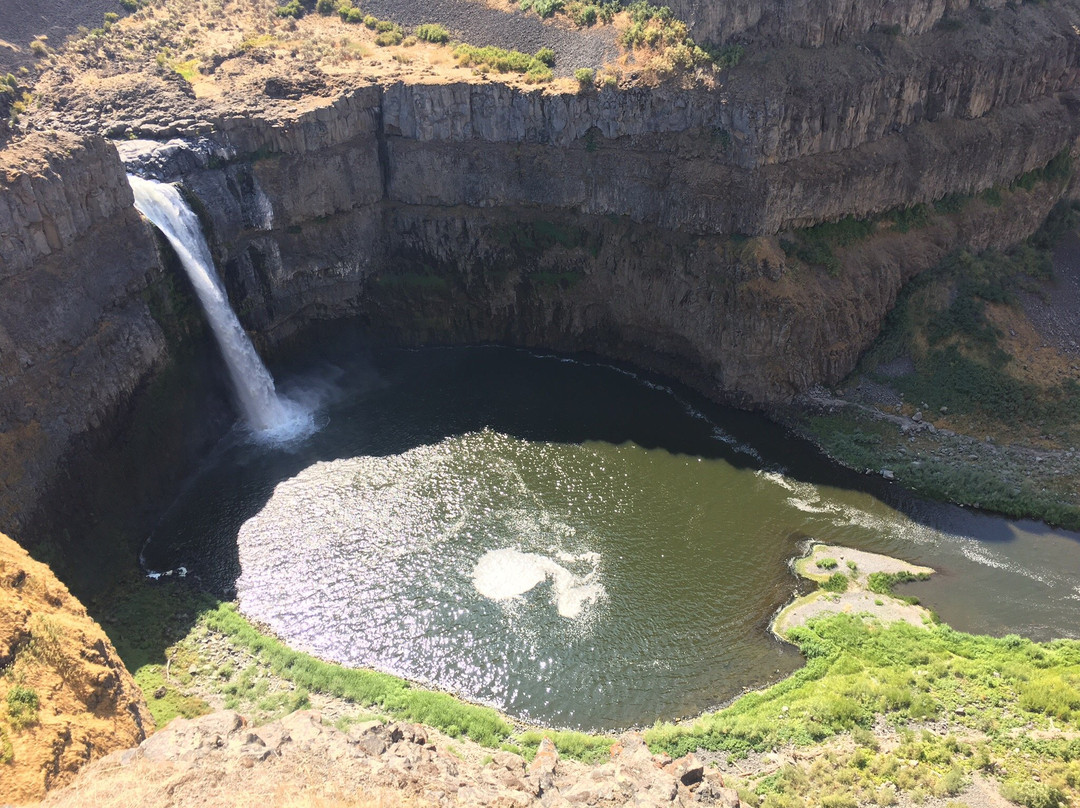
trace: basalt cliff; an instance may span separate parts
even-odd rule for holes
[[[915,1],[855,9],[724,6],[724,19],[685,15],[716,41],[744,29],[748,56],[707,83],[673,80],[647,86],[629,74],[605,87],[536,86],[457,71],[396,70],[378,75],[329,74],[293,55],[239,48],[216,59],[216,74],[235,77],[213,93],[195,92],[176,72],[151,66],[134,76],[114,67],[98,72],[93,93],[77,94],[87,77],[59,63],[38,85],[44,101],[0,155],[0,469],[0,525],[31,543],[56,532],[65,508],[101,501],[111,476],[139,479],[124,507],[136,513],[158,500],[170,482],[136,473],[140,450],[153,446],[178,477],[230,417],[191,295],[163,243],[133,209],[127,169],[181,183],[203,219],[235,308],[264,351],[302,335],[312,322],[348,319],[373,339],[406,344],[496,342],[564,351],[589,351],[662,371],[721,401],[762,408],[845,375],[874,338],[903,284],[956,248],[1006,247],[1033,233],[1056,202],[1073,194],[1071,179],[1041,169],[1073,151],[1080,128],[1080,7],[1072,3],[979,9]],[[848,217],[874,221],[872,236],[839,248],[826,268],[798,258],[790,246],[808,227]],[[932,202],[995,191],[952,214]],[[929,210],[913,228],[888,212]],[[934,26],[946,14],[958,24]]]

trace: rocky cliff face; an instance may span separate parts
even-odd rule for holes
[[[184,472],[187,457],[197,456],[216,427],[218,394],[202,360],[192,360],[193,347],[206,352],[198,316],[180,273],[163,265],[153,232],[132,207],[132,194],[114,145],[100,138],[41,134],[0,152],[0,401],[0,525],[37,549],[67,559],[63,570],[72,586],[105,579],[113,559],[107,552],[86,550],[99,531],[112,542],[120,526],[107,520],[106,512],[136,513],[159,502],[161,482]],[[78,538],[68,540],[68,526],[76,519],[82,524]],[[185,378],[178,386],[171,371],[182,359]],[[167,459],[148,475],[147,456]],[[179,391],[194,393],[188,401]]]
[[[22,803],[42,798],[47,789],[67,784],[85,763],[142,741],[154,727],[141,693],[102,630],[45,565],[34,561],[10,539],[0,533],[0,668],[6,671],[0,682],[0,801]]]
[[[1001,207],[978,204],[906,234],[882,220],[872,238],[841,253],[831,273],[788,258],[779,245],[795,229],[846,216],[863,217],[1007,183],[1073,147],[1080,129],[1080,6],[1002,8],[985,20],[908,37],[874,36],[817,52],[788,47],[755,50],[710,91],[665,85],[583,93],[514,86],[486,80],[367,82],[320,97],[264,98],[262,113],[237,113],[251,98],[200,99],[160,77],[148,77],[160,110],[152,121],[127,88],[77,118],[85,128],[195,139],[155,152],[144,167],[185,183],[208,224],[235,308],[266,347],[300,332],[313,320],[355,316],[373,335],[410,343],[488,341],[605,353],[675,374],[719,399],[761,407],[845,374],[872,339],[902,284],[955,246],[1003,246],[1029,234],[1066,189],[1059,181],[1009,195]],[[37,144],[10,151],[0,214],[0,418],[4,418],[5,526],[22,526],[72,447],[103,424],[122,435],[133,396],[192,339],[176,322],[185,308],[183,283],[162,264],[150,229],[134,213],[118,156],[104,140],[39,137]],[[41,127],[72,124],[71,112],[40,116]],[[938,11],[910,12],[914,32]],[[141,147],[122,146],[129,160]]]
[[[99,425],[165,357],[165,338],[151,315],[146,296],[152,273],[160,271],[154,239],[132,207],[132,195],[114,148],[102,138],[80,139],[68,136],[39,136],[3,153],[4,192],[0,196],[0,421],[3,512],[27,513],[50,479],[73,436]]]

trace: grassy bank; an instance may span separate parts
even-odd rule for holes
[[[932,797],[962,796],[980,779],[1029,808],[1051,808],[1080,796],[1080,643],[1069,640],[1039,644],[1015,636],[995,638],[963,634],[942,625],[884,624],[860,615],[840,614],[813,619],[787,633],[808,659],[804,668],[769,689],[746,694],[731,705],[689,723],[655,725],[644,734],[653,751],[677,756],[694,750],[717,765],[740,760],[739,775],[724,775],[748,804],[771,808],[822,806],[890,805],[901,799],[917,803]],[[339,727],[374,716],[421,722],[447,733],[531,757],[544,736],[551,737],[562,755],[591,762],[607,759],[612,738],[515,726],[495,710],[465,703],[449,695],[425,690],[393,676],[332,665],[287,647],[246,621],[232,604],[217,602],[176,581],[159,584],[132,581],[103,622],[144,689],[159,726],[176,715],[195,715],[223,705],[267,721],[299,707],[332,699],[348,707],[336,720]],[[889,599],[887,580],[879,596]]]
[[[245,620],[234,604],[213,599],[181,581],[149,582],[133,578],[122,587],[101,620],[143,691],[159,728],[177,717],[193,717],[221,707],[238,710],[260,722],[272,720],[294,710],[309,707],[315,700],[338,702],[339,726],[376,716],[425,724],[455,738],[463,737],[487,747],[514,751],[531,759],[544,736],[551,739],[562,755],[587,762],[607,757],[613,739],[581,733],[517,727],[494,709],[470,704],[448,694],[419,687],[399,677],[368,670],[346,668],[294,650]]]

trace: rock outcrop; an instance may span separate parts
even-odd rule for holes
[[[487,751],[467,741],[453,741],[421,725],[373,721],[353,726],[347,733],[324,725],[316,711],[299,712],[262,727],[251,727],[235,712],[225,711],[191,720],[178,719],[136,748],[116,753],[91,765],[73,784],[49,795],[43,806],[110,806],[152,805],[164,808],[202,804],[226,807],[276,803],[286,782],[291,805],[503,806],[510,808],[533,806],[635,806],[653,808],[706,805],[740,808],[739,795],[691,754],[677,760],[651,754],[638,734],[626,734],[613,746],[609,760],[592,766],[561,758],[550,740],[544,739],[535,758],[528,764],[517,754]]]
[[[142,741],[154,728],[142,694],[101,628],[44,564],[34,561],[10,539],[0,533],[0,670],[5,674],[0,677],[0,803],[21,803],[42,798],[47,790],[67,784],[85,763]]]

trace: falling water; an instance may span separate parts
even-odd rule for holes
[[[312,414],[298,403],[276,393],[273,379],[259,357],[230,306],[197,218],[174,186],[129,175],[128,179],[134,193],[136,208],[163,232],[176,251],[194,287],[223,355],[235,391],[237,402],[247,424],[260,440],[281,441],[303,436],[314,430]]]

